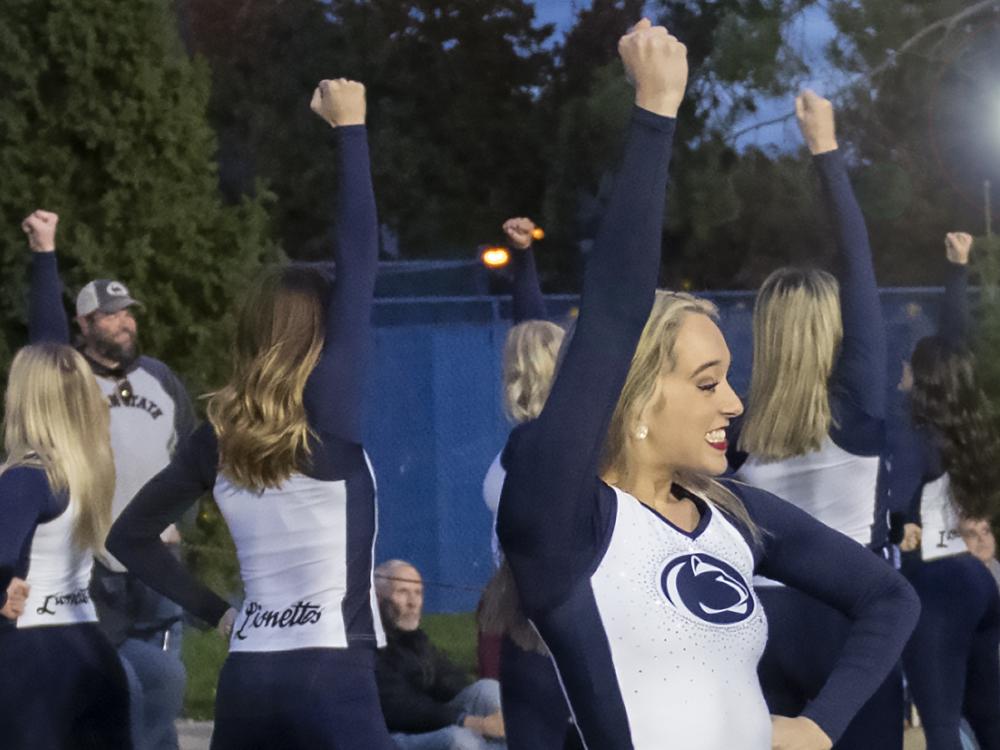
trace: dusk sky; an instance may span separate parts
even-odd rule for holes
[[[823,59],[822,52],[824,45],[835,35],[835,29],[824,11],[814,7],[800,14],[786,31],[786,41],[805,58],[811,69],[811,74],[800,83],[804,87],[809,87],[824,95],[831,94],[846,82],[844,77],[835,71],[831,71]],[[540,23],[554,23],[557,27],[557,36],[561,36],[572,24],[577,9],[590,6],[590,0],[535,0],[537,18]],[[789,119],[783,123],[759,129],[740,138],[736,145],[744,147],[751,145],[797,148],[799,136],[794,120]],[[773,118],[792,111],[791,101],[762,98],[758,104],[760,110],[740,127]],[[684,30],[678,30],[682,39]]]

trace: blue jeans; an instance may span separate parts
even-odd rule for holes
[[[127,638],[117,649],[128,680],[130,697],[130,718],[133,730],[133,744],[137,750],[178,750],[178,740],[175,723],[183,707],[186,678],[186,672],[180,657],[182,625],[179,621],[170,628],[165,649],[163,634],[157,634],[144,638]]]
[[[90,590],[99,617],[101,629],[116,648],[128,681],[130,700],[130,720],[135,750],[177,750],[178,740],[174,723],[183,706],[186,675],[180,656],[182,626],[179,621],[182,608],[155,592],[132,575],[113,572],[96,560]]]
[[[431,732],[416,734],[394,733],[392,738],[398,750],[505,750],[506,744],[505,740],[489,739],[467,728],[456,726],[450,726]],[[496,680],[482,679],[460,692],[449,704],[460,708],[466,713],[473,716],[487,716],[500,711],[500,686]]]

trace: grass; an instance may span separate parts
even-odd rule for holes
[[[188,677],[184,710],[184,717],[197,720],[211,720],[214,715],[214,705],[218,674],[227,654],[226,642],[213,630],[201,631],[189,628],[185,631],[182,650],[182,657],[187,669]],[[475,614],[470,612],[457,614],[437,614],[424,616],[422,626],[435,644],[446,652],[450,658],[471,674],[476,673],[477,663]]]

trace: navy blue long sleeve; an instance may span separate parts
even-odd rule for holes
[[[729,487],[740,496],[751,517],[764,531],[761,545],[755,548],[756,573],[778,580],[836,608],[854,622],[836,665],[823,687],[802,713],[817,723],[835,742],[859,709],[875,691],[898,659],[918,617],[919,600],[905,579],[883,561],[849,538],[835,531],[798,508],[764,491],[732,482]]]
[[[52,493],[44,470],[38,467],[19,466],[7,469],[0,477],[0,608],[6,604],[8,587],[13,577],[27,578],[31,544],[37,525],[57,517],[66,507],[68,499],[65,495],[58,497]]]
[[[560,600],[578,573],[586,569],[605,529],[599,501],[597,470],[607,428],[653,302],[658,273],[668,166],[676,121],[636,108],[632,115],[622,165],[585,274],[580,314],[576,329],[541,416],[513,431],[507,450],[509,470],[502,495],[497,530],[505,552],[514,565],[525,559],[529,566],[548,566],[547,585],[520,591],[527,613]]]
[[[217,445],[212,427],[206,423],[180,444],[169,465],[151,479],[128,505],[113,525],[106,542],[107,549],[128,568],[131,573],[160,593],[181,605],[184,609],[214,626],[230,605],[195,578],[160,539],[160,534],[214,486],[217,467]]]
[[[885,333],[868,236],[863,215],[854,195],[842,154],[837,150],[814,156],[826,202],[832,217],[838,246],[836,273],[840,287],[840,302],[843,327],[843,338],[831,382],[831,396],[837,425],[832,431],[834,439],[852,452],[865,455],[876,455],[882,448],[883,424],[886,414],[887,351]]]
[[[339,194],[337,206],[335,254],[336,278],[327,312],[325,341],[322,354],[305,387],[304,401],[311,425],[321,432],[355,443],[361,442],[364,387],[372,345],[371,317],[378,257],[378,228],[374,194],[371,177],[366,127],[358,125],[338,128],[334,132],[339,143],[338,156]]]
[[[547,311],[538,276],[533,249],[530,247],[525,250],[514,250],[513,260],[512,309],[513,321],[515,325],[529,320],[542,320],[547,318]]]
[[[30,283],[28,316],[29,332],[29,342],[33,344],[43,342],[70,343],[69,325],[62,301],[62,283],[59,276],[57,257],[55,252],[41,253],[33,252],[29,272]]]
[[[350,126],[334,131],[339,144],[339,196],[337,214],[337,276],[328,304],[323,352],[307,383],[303,396],[309,421],[321,438],[314,447],[311,466],[302,468],[304,473],[324,480],[336,471],[335,462],[345,454],[344,443],[360,443],[362,395],[371,337],[370,319],[377,261],[377,225],[365,126]],[[207,622],[215,624],[230,606],[191,575],[159,539],[160,532],[215,485],[218,463],[218,448],[213,429],[206,423],[181,445],[170,464],[143,487],[112,527],[107,543],[108,550],[148,585]]]
[[[950,263],[946,279],[938,332],[941,337],[959,346],[965,343],[969,329],[968,280],[968,266],[963,264]]]

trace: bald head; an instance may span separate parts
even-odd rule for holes
[[[414,566],[402,560],[394,559],[382,563],[374,569],[374,577],[376,594],[381,603],[391,605],[382,609],[389,612],[394,624],[398,629],[406,631],[416,630],[419,626],[422,613],[423,599],[423,585],[421,576]]]

